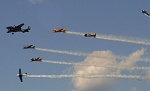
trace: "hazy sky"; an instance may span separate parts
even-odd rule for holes
[[[98,64],[104,66],[108,65],[111,66],[115,65],[131,67],[136,66],[143,66],[147,67],[150,66],[150,62],[138,62],[139,57],[149,57],[150,53],[150,46],[121,42],[107,40],[103,40],[96,38],[85,38],[85,37],[68,34],[58,33],[53,33],[53,28],[61,28],[65,27],[67,31],[79,32],[84,33],[97,33],[97,35],[108,35],[119,36],[124,38],[133,39],[139,38],[138,41],[143,41],[143,39],[150,40],[150,25],[149,27],[150,18],[141,13],[141,9],[144,9],[150,12],[150,7],[149,5],[150,1],[136,0],[96,0],[30,0],[0,0],[0,12],[1,10],[0,19],[0,27],[1,31],[0,36],[1,46],[0,44],[1,63],[0,70],[1,74],[0,79],[0,90],[3,91],[42,91],[40,90],[49,91],[144,91],[149,91],[149,81],[142,81],[130,79],[111,79],[107,78],[103,79],[82,79],[78,78],[74,79],[68,78],[63,79],[35,78],[23,78],[24,82],[22,83],[20,82],[18,77],[16,77],[19,68],[22,68],[23,73],[28,72],[28,74],[43,75],[76,74],[83,74],[88,75],[97,74],[99,75],[104,74],[135,75],[147,76],[149,72],[144,70],[132,71],[125,71],[121,69],[114,70],[108,69],[103,70],[99,68],[85,66],[81,67],[76,66],[51,64],[39,62],[29,62],[31,58],[36,57],[41,57],[45,60],[52,60],[66,62],[76,62],[88,64]],[[39,48],[70,51],[73,52],[88,53],[92,55],[97,55],[101,57],[105,57],[105,59],[99,58],[101,59],[87,57],[83,56],[77,56],[47,52],[38,51],[34,50],[22,50],[23,46],[27,44],[32,44]],[[22,23],[26,24],[22,27],[26,29],[29,24],[31,28],[30,33],[15,33],[14,35],[6,33],[7,32],[6,27],[12,25],[18,25]],[[129,59],[116,61],[116,56],[119,55],[125,56]],[[106,57],[113,57],[111,59]]]

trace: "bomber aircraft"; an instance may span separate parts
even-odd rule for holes
[[[23,81],[22,77],[25,76],[27,76],[27,73],[23,74],[22,75],[21,69],[20,67],[19,71],[19,75],[18,73],[17,75],[22,83]]]
[[[89,34],[84,34],[85,37],[94,37],[95,38],[96,37],[96,33],[92,34],[87,33]]]
[[[23,23],[17,26],[13,25],[15,26],[9,26],[5,28],[8,29],[7,33],[11,33],[14,34],[14,32],[23,32],[21,33],[29,32],[30,28],[30,27],[29,25],[27,29],[22,29],[21,27],[25,24]]]
[[[66,29],[65,28],[57,29],[59,28],[54,28],[53,32],[54,30],[54,33],[58,32],[62,32],[65,33],[66,31]]]

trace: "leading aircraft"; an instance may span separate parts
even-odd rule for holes
[[[150,17],[150,13],[149,13],[145,10],[141,10],[142,13],[147,16]]]
[[[7,33],[10,33],[14,34],[14,32],[23,32],[21,33],[29,32],[30,28],[31,29],[29,25],[27,29],[22,29],[21,27],[25,24],[23,23],[17,26],[13,25],[15,26],[9,26],[5,28],[8,29]]]
[[[23,81],[22,77],[25,76],[27,76],[27,73],[23,74],[22,75],[21,69],[20,67],[19,71],[19,75],[18,73],[17,75],[22,83]]]
[[[53,32],[54,30],[54,33],[58,32],[62,32],[65,33],[66,31],[66,29],[65,28],[57,29],[59,28],[54,28]]]

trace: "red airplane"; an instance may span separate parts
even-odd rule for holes
[[[38,58],[32,58],[30,62],[37,61],[42,61],[42,58],[40,57],[36,57]]]
[[[84,34],[85,37],[94,37],[95,38],[96,37],[96,33],[92,34],[87,33],[89,34]]]
[[[53,32],[54,30],[55,34],[57,32],[61,32],[65,33],[66,31],[66,29],[65,28],[57,29],[59,28],[54,28]]]

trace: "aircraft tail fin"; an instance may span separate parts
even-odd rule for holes
[[[28,30],[32,29],[30,28],[32,27],[28,26]]]
[[[96,36],[96,32],[94,35],[94,39]]]
[[[28,28],[23,31],[23,33],[28,32],[29,32],[29,31],[31,28],[29,25]]]
[[[66,28],[63,28],[63,33],[67,32],[66,31]]]
[[[20,67],[19,71],[19,75],[21,75],[22,74],[21,69]]]

